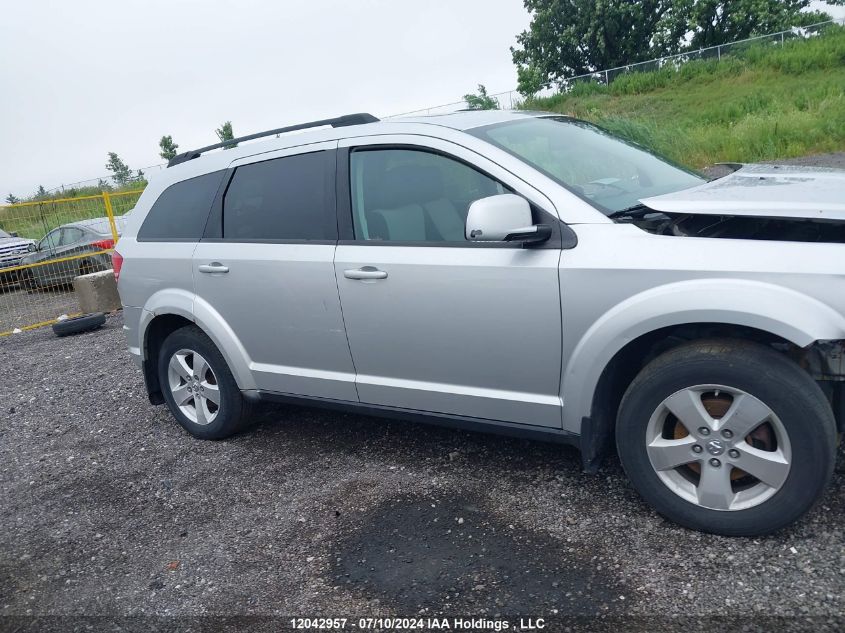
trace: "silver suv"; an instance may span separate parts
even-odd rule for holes
[[[583,121],[542,113],[492,111],[385,121],[361,114],[283,128],[179,155],[145,190],[122,235],[114,261],[130,351],[141,367],[152,403],[166,403],[179,423],[195,437],[219,440],[245,427],[257,402],[280,401],[331,407],[574,444],[580,448],[586,470],[595,471],[602,456],[614,446],[633,485],[658,512],[685,526],[731,536],[769,533],[796,520],[816,502],[833,474],[837,440],[845,419],[845,172],[745,166],[712,183]]]

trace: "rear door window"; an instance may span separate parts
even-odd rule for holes
[[[335,152],[320,151],[280,158],[241,166],[236,169],[225,195],[223,206],[223,239],[229,241],[257,241],[261,242],[292,241],[333,241],[337,239],[337,225],[334,201],[334,188]]]
[[[210,209],[223,175],[222,170],[176,183],[165,189],[153,205],[139,230],[138,240],[179,241],[198,241],[203,233]]]
[[[67,246],[75,244],[82,239],[84,234],[81,229],[74,227],[67,227],[62,230],[60,246]]]

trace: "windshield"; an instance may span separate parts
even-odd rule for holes
[[[5,238],[11,238],[12,236],[1,229],[0,230],[0,239]]]
[[[470,133],[503,149],[543,172],[605,213],[610,214],[635,206],[640,199],[676,191],[703,184],[703,179],[636,145],[627,142],[594,125],[565,117],[542,117],[492,125],[468,131]]]

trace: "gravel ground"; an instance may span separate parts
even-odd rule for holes
[[[828,495],[806,519],[775,536],[752,540],[709,536],[676,527],[653,513],[629,487],[619,466],[612,459],[597,477],[581,474],[576,451],[563,447],[316,410],[282,407],[266,407],[256,428],[227,441],[202,443],[183,432],[164,409],[147,404],[140,374],[126,353],[118,314],[100,331],[58,340],[48,328],[0,340],[3,374],[0,395],[4,416],[0,425],[0,583],[1,627],[18,630],[67,630],[120,622],[123,627],[201,629],[210,622],[185,618],[215,615],[253,616],[232,626],[280,630],[285,622],[269,616],[471,615],[545,617],[560,624],[568,616],[602,616],[604,625],[655,630],[676,624],[667,615],[696,616],[685,631],[752,623],[766,629],[781,616],[791,629],[835,630],[845,624],[845,502],[842,460]],[[105,619],[68,620],[66,616],[100,616]]]
[[[0,332],[10,331],[16,328],[21,328],[31,324],[51,320],[63,314],[69,314],[78,312],[79,306],[76,295],[72,290],[56,289],[40,290],[31,294],[14,285],[0,288]]]
[[[118,314],[99,331],[59,340],[47,328],[0,339],[0,626],[9,631],[130,630],[287,630],[290,617],[423,616],[507,617],[513,630],[521,617],[545,618],[547,632],[584,624],[592,630],[843,630],[845,626],[845,453],[840,449],[837,474],[821,504],[798,524],[774,536],[757,539],[731,539],[696,533],[668,523],[649,509],[629,486],[617,462],[611,459],[597,476],[582,475],[577,453],[571,448],[309,409],[267,406],[253,429],[225,442],[201,442],[184,433],[164,408],[148,405],[140,375],[126,352]],[[815,158],[817,165],[845,159],[842,154]]]

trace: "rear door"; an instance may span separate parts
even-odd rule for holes
[[[215,203],[204,238],[197,247],[193,260],[197,301],[219,314],[243,347],[258,388],[279,393],[357,401],[351,357],[345,335],[333,265],[337,236],[335,201],[335,152],[336,140],[241,159],[231,164],[228,185]]]
[[[531,201],[536,221],[557,223],[556,211],[547,198],[494,163],[462,147],[436,139],[382,136],[341,142],[339,153],[339,220],[343,234],[337,250],[335,267],[350,348],[356,365],[359,399],[364,403],[537,426],[560,427],[561,316],[558,266],[561,252],[559,238],[537,248],[521,248],[518,244],[468,242],[464,237],[465,218],[471,201],[511,191]]]

